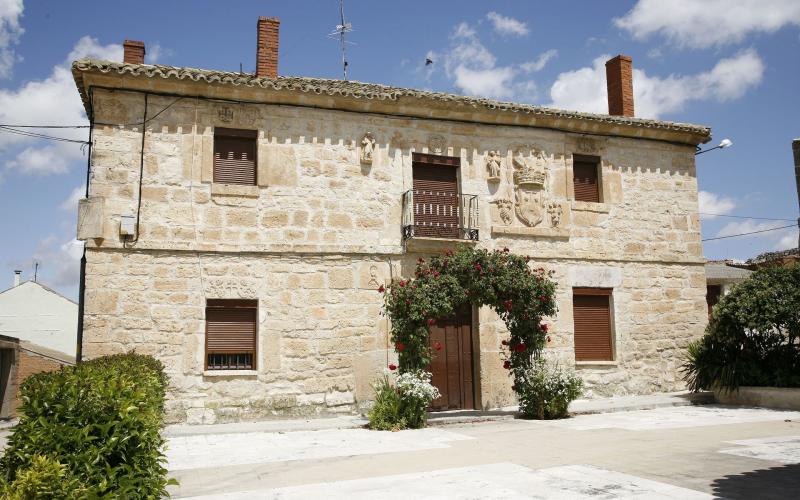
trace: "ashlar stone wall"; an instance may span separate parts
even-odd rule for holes
[[[558,282],[559,313],[553,324],[549,354],[573,366],[571,286],[613,286],[615,362],[576,366],[592,395],[645,393],[683,388],[678,371],[685,343],[701,334],[706,321],[704,272],[700,240],[693,147],[642,139],[582,135],[547,129],[485,125],[264,104],[246,104],[149,95],[143,155],[141,124],[145,116],[143,93],[96,91],[90,196],[103,198],[104,238],[88,240],[84,353],[90,357],[131,349],[156,355],[166,364],[171,383],[169,406],[171,420],[209,423],[274,416],[351,412],[370,399],[370,382],[393,357],[388,341],[388,320],[380,315],[381,297],[374,289],[396,277],[411,275],[416,258],[444,249],[435,242],[403,241],[401,229],[402,194],[412,187],[411,155],[416,151],[461,157],[460,192],[478,195],[480,248],[504,248],[533,257],[532,266],[552,269]],[[203,372],[204,307],[209,298],[250,298],[259,300],[258,370],[243,374]],[[496,201],[513,189],[514,156],[543,152],[544,200],[561,208],[558,222],[547,212],[538,225],[528,226],[518,217],[502,218]],[[474,337],[481,406],[490,407],[513,404],[509,381],[498,354],[505,327],[491,311],[482,309],[475,314]],[[214,127],[258,130],[258,186],[231,186],[212,183]],[[601,157],[601,203],[575,202],[571,179],[574,153]],[[118,236],[120,216],[136,216],[142,168],[139,236],[134,242]],[[493,150],[501,157],[500,181],[488,181],[487,160]],[[366,133],[376,140],[371,162],[361,161]]]

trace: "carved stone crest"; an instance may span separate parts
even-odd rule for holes
[[[599,151],[600,147],[596,140],[588,137],[583,136],[577,139],[577,148],[580,152],[585,153],[596,153]]]
[[[505,225],[510,225],[513,221],[513,203],[510,199],[504,198],[496,199],[492,201],[497,207],[499,217],[501,222]]]
[[[430,153],[439,155],[444,153],[445,148],[445,140],[443,136],[439,135],[431,135],[428,140],[429,150]]]
[[[488,176],[487,179],[490,182],[500,182],[501,178],[502,159],[498,151],[490,151],[486,158],[486,167]]]
[[[218,117],[221,122],[227,123],[231,123],[234,118],[234,111],[231,107],[223,106],[223,107],[217,107]]]
[[[515,213],[522,223],[532,227],[541,223],[545,212],[544,201],[544,190],[547,176],[546,169],[548,161],[542,150],[532,149],[529,156],[524,156],[519,151],[513,159],[514,169],[515,199]]]
[[[376,142],[371,133],[367,132],[363,137],[361,141],[362,148],[361,149],[360,162],[367,164],[372,164],[375,144]]]

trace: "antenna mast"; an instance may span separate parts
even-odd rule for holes
[[[336,26],[335,31],[329,34],[330,37],[338,37],[340,42],[342,58],[343,77],[346,82],[348,78],[347,76],[348,64],[346,57],[346,44],[348,43],[345,38],[346,33],[352,32],[352,24],[345,22],[343,6],[343,0],[339,0],[340,8],[340,24]]]

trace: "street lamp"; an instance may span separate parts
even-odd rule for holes
[[[701,150],[699,145],[697,148],[697,152],[694,154],[697,155],[717,149],[722,149],[727,148],[733,145],[733,142],[729,139],[725,138],[716,146],[705,150]]]

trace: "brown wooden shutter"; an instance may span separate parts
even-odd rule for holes
[[[585,157],[573,156],[573,179],[575,200],[582,201],[599,203],[600,199],[598,175],[599,160]]]
[[[610,301],[610,290],[600,289],[573,289],[573,298],[574,332],[575,356],[576,361],[613,361],[613,354],[611,332]]]
[[[413,193],[415,234],[419,236],[450,238],[459,238],[459,203],[457,179],[458,166],[460,162],[459,158],[430,155],[415,154],[412,164],[413,178]]]
[[[256,131],[216,128],[214,142],[214,160],[213,183],[252,185],[256,185]]]
[[[206,310],[206,369],[255,369],[257,321],[257,301],[243,300],[209,300]]]

